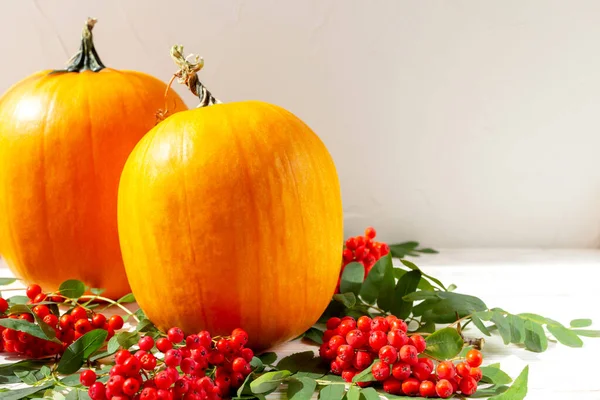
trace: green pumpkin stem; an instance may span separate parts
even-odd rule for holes
[[[180,68],[174,75],[174,78],[178,78],[178,82],[186,85],[194,95],[198,97],[200,101],[198,108],[222,103],[217,99],[216,99],[200,81],[196,73],[204,67],[204,60],[199,56],[190,54],[188,57],[184,57],[183,52],[183,46],[179,45],[174,45],[171,49],[171,56],[176,65]],[[191,57],[195,57],[193,61],[187,59]]]
[[[94,46],[92,30],[97,21],[95,18],[88,18],[82,32],[80,47],[78,51],[68,62],[68,66],[62,70],[57,70],[53,72],[80,72],[87,71],[98,72],[107,67],[102,62]]]

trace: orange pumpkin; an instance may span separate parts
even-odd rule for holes
[[[184,61],[178,48],[174,52],[182,68],[180,75],[201,98],[202,107],[172,115],[152,129],[135,147],[124,168],[119,188],[118,211],[119,234],[127,275],[137,301],[148,317],[162,330],[176,325],[189,334],[205,329],[216,335],[228,334],[237,326],[249,332],[251,346],[260,350],[293,338],[311,326],[324,311],[334,291],[340,267],[340,245],[343,239],[342,207],[339,181],[332,158],[323,143],[309,127],[293,114],[277,106],[259,101],[246,101],[223,104],[216,101],[197,79],[193,64]]]
[[[90,19],[84,28],[80,51],[65,70],[37,72],[14,85],[0,99],[0,252],[13,272],[27,281],[39,283],[46,290],[56,290],[61,282],[67,279],[80,279],[91,287],[106,288],[105,296],[114,298],[130,292],[121,257],[117,227],[117,194],[119,178],[127,156],[142,136],[157,123],[156,112],[167,104],[174,111],[187,109],[180,97],[171,89],[165,97],[166,84],[149,75],[133,71],[121,71],[104,67],[94,48],[91,31],[95,21]]]

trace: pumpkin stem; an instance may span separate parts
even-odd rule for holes
[[[92,30],[98,19],[88,17],[82,31],[81,42],[79,50],[68,62],[66,69],[54,71],[57,72],[80,72],[88,70],[94,72],[98,72],[107,67],[105,67],[96,51],[93,40]]]
[[[183,54],[183,46],[179,45],[174,45],[171,49],[171,56],[176,65],[180,68],[174,75],[174,78],[178,78],[178,82],[186,85],[191,91],[195,95],[199,98],[200,102],[198,108],[221,103],[218,99],[216,99],[200,81],[196,73],[204,67],[204,60],[197,55],[190,54],[185,58]],[[193,56],[193,62],[187,59]]]

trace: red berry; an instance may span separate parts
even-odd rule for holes
[[[254,353],[252,349],[248,348],[243,348],[241,351],[241,356],[249,363],[253,358],[254,357]]]
[[[387,337],[387,342],[394,347],[398,349],[403,348],[401,347],[409,343],[409,339],[405,332],[400,330],[392,330],[388,332]]]
[[[165,353],[173,347],[171,342],[169,339],[165,338],[161,338],[156,341],[156,346],[159,351],[163,353]]]
[[[341,377],[347,382],[352,382],[353,377],[359,372],[354,369],[347,369],[343,371]]]
[[[433,370],[431,368],[427,363],[423,362],[419,362],[413,366],[412,369],[412,373],[414,377],[421,381],[427,380]]]
[[[209,332],[207,331],[202,331],[198,333],[199,341],[200,339],[200,344],[207,349],[211,347],[212,342],[212,338]]]
[[[152,337],[148,336],[144,336],[139,339],[138,344],[139,348],[142,350],[149,351],[153,348],[154,344],[154,340]]]
[[[428,365],[430,370],[433,371],[434,369],[434,365],[431,359],[424,357],[423,358],[419,358],[418,361],[420,363],[424,363]]]
[[[140,387],[140,383],[137,379],[133,378],[129,378],[124,381],[122,389],[123,393],[129,396],[131,396],[135,395],[138,391]]]
[[[338,334],[344,337],[351,331],[355,329],[356,329],[357,325],[356,321],[352,318],[348,318],[341,321],[339,326],[337,327],[338,333]]]
[[[469,372],[468,376],[472,377],[477,382],[479,382],[482,378],[482,372],[480,368],[478,367],[472,367]]]
[[[395,363],[398,359],[398,351],[393,346],[387,345],[382,347],[379,351],[379,358],[383,361],[389,364],[391,364]]]
[[[183,358],[181,362],[180,367],[181,371],[185,374],[192,374],[196,366],[196,362],[191,358]]]
[[[74,327],[76,332],[80,333],[82,335],[92,330],[92,326],[88,319],[86,318],[84,319],[80,319],[76,321]]]
[[[394,378],[400,381],[404,381],[406,379],[411,375],[412,371],[411,367],[409,364],[402,362],[396,362],[392,367],[392,374]]]
[[[97,378],[96,373],[92,370],[85,370],[83,371],[82,371],[79,377],[80,383],[85,386],[89,387],[90,386],[95,382]]]
[[[5,313],[9,306],[7,300],[3,299],[5,298],[0,297],[0,313]]]
[[[432,381],[426,380],[425,380],[421,382],[420,387],[419,393],[421,397],[435,397],[436,395],[436,390],[435,385]]]
[[[106,391],[104,384],[100,382],[96,382],[90,386],[88,390],[88,394],[91,399],[94,400],[104,400],[106,397],[105,393]]]
[[[346,343],[356,349],[362,348],[368,344],[369,336],[364,332],[358,329],[351,330],[346,336]],[[331,345],[331,340],[330,343]]]
[[[232,369],[234,372],[238,372],[240,373],[244,371],[248,363],[245,359],[241,357],[238,357],[233,360],[232,365]]]
[[[46,316],[50,314],[50,312],[49,308],[45,305],[38,305],[33,308],[33,312],[39,317],[43,319]]]
[[[479,367],[482,363],[483,357],[480,351],[476,350],[477,349],[472,349],[467,353],[466,358],[466,362],[472,367]]]
[[[376,232],[374,228],[372,227],[367,227],[365,230],[365,237],[369,239],[374,239],[376,236]]]
[[[166,371],[162,371],[155,375],[154,380],[156,387],[160,389],[167,389],[171,386],[173,382],[172,378],[168,372]]]
[[[446,398],[450,397],[453,393],[453,387],[451,383],[447,380],[446,379],[442,379],[437,382],[436,387],[436,391],[437,395],[441,398]]]
[[[230,387],[231,379],[230,381],[230,376],[226,375],[221,375],[215,379],[215,386],[218,387],[221,396],[225,396],[228,392]]]
[[[469,396],[475,393],[477,389],[477,381],[473,378],[469,376],[462,379],[461,380],[459,386],[460,390],[463,395]]]
[[[388,332],[390,328],[389,323],[384,317],[378,316],[374,318],[373,319],[371,325],[371,330],[374,331],[378,331],[376,330],[382,331],[386,333]]]
[[[420,381],[414,378],[410,377],[408,378],[402,382],[402,389],[403,393],[409,396],[412,396],[418,394],[420,390]]]
[[[25,320],[32,323],[34,322],[34,318],[32,314],[26,313],[24,313],[19,315],[18,319]]]
[[[139,373],[139,372],[141,368],[141,363],[139,359],[135,357],[129,357],[128,359],[123,362],[122,366],[123,370],[127,376],[133,376]]]
[[[357,239],[354,237],[352,237],[348,239],[345,244],[348,249],[351,250],[355,250],[358,246]]]
[[[173,389],[173,393],[177,398],[181,398],[184,394],[188,392],[189,388],[189,385],[187,380],[183,379],[178,379],[174,384]],[[205,378],[200,378],[203,379],[211,379],[207,377],[203,377]]]
[[[456,365],[456,370],[457,374],[461,377],[469,376],[469,372],[471,368],[469,364],[465,362],[462,362]]]
[[[342,257],[344,261],[349,262],[350,262],[354,259],[354,255],[351,249],[344,249],[342,253]]]
[[[26,294],[29,299],[34,300],[37,295],[41,294],[42,290],[42,289],[39,285],[35,284],[30,284],[26,289]]]
[[[383,381],[390,377],[391,374],[390,365],[382,361],[378,361],[373,364],[372,369],[372,373],[375,379],[379,381]]]
[[[155,370],[154,369],[156,366],[157,362],[156,357],[151,353],[147,353],[140,358],[141,368],[147,371]]]
[[[409,338],[409,344],[415,347],[416,348],[418,353],[422,353],[425,350],[426,346],[426,342],[424,338],[420,335],[414,335]]]
[[[30,343],[34,341],[34,337],[31,335],[25,332],[19,331],[17,335],[19,342],[26,344]]]
[[[377,352],[384,346],[388,343],[388,340],[386,334],[382,331],[371,331],[369,335],[369,345],[373,351]]]
[[[211,351],[210,351],[208,355],[208,360],[210,364],[215,365],[219,365],[223,363],[225,359],[225,355],[217,350],[216,349]]]
[[[335,352],[336,352],[338,348],[342,345],[346,344],[346,340],[342,336],[338,335],[336,335],[329,339],[328,344],[331,349]]]
[[[361,316],[357,321],[357,328],[362,331],[365,332],[370,332],[372,319],[370,317],[366,316]]]
[[[328,330],[332,330],[336,329],[339,325],[341,321],[341,319],[337,317],[332,317],[327,320],[326,327]]]
[[[73,327],[74,321],[74,320],[71,315],[67,314],[65,314],[60,317],[59,322],[61,329],[65,330]]]
[[[401,395],[403,394],[402,387],[402,382],[394,378],[389,378],[383,382],[383,390],[387,393],[395,395]]]
[[[173,395],[172,391],[163,389],[158,389],[157,392],[157,400],[173,400]]]
[[[111,328],[116,331],[122,328],[124,324],[123,318],[119,315],[113,315],[108,319],[108,323]]]
[[[103,328],[107,320],[106,319],[105,315],[103,314],[97,313],[99,314],[94,314],[92,318],[92,325],[96,328]]]
[[[390,330],[400,330],[406,333],[408,329],[408,326],[405,321],[401,320],[402,319],[398,319],[391,322],[390,323]]]
[[[180,350],[176,349],[170,349],[172,350],[168,350],[165,354],[164,360],[167,365],[172,367],[176,367],[180,365],[182,360],[182,355]]]
[[[399,354],[400,356],[400,360],[411,365],[416,365],[418,362],[418,353],[415,347],[411,345],[404,345],[400,350]]]
[[[330,370],[333,374],[337,375],[341,375],[343,369],[340,364],[335,360],[330,362]]]
[[[121,365],[128,359],[132,356],[130,352],[124,349],[120,349],[115,355],[115,362],[117,365]]]
[[[336,353],[335,349],[332,348],[329,343],[326,342],[321,345],[319,349],[319,356],[325,360],[331,360],[335,358],[336,357]],[[221,353],[217,353],[221,355],[223,354]],[[215,363],[210,362],[213,364]]]
[[[184,340],[184,334],[182,330],[177,327],[173,327],[168,330],[167,334],[168,338],[173,344],[177,344]]]
[[[343,360],[338,356],[334,360],[342,371],[348,369],[352,369],[353,367],[354,355],[351,359],[347,360]]]
[[[157,400],[157,391],[155,388],[149,387],[145,387],[142,391],[140,395],[140,400]]]
[[[355,355],[354,359],[353,360],[353,365],[357,370],[361,371],[367,368],[372,363],[373,359],[370,353],[365,351],[358,351]]]
[[[106,384],[107,389],[111,392],[112,395],[117,395],[122,393],[122,387],[125,380],[124,376],[118,375],[112,375],[108,380]]]
[[[348,345],[341,345],[337,350],[337,355],[340,359],[345,361],[349,361],[353,360],[355,352],[354,348],[352,346]]]
[[[81,307],[77,306],[72,310],[70,314],[73,320],[73,321],[77,321],[81,319],[87,319],[87,313],[85,309]]]
[[[242,345],[246,345],[249,339],[248,333],[244,330],[240,328],[235,328],[232,332],[231,336],[234,340],[239,342]]]
[[[338,335],[337,330],[338,329],[331,330],[327,329],[323,334],[323,336],[322,338],[323,342],[327,342],[334,336]]]
[[[369,250],[363,245],[362,246],[358,246],[356,250],[354,252],[354,256],[357,261],[361,261],[369,254]]]
[[[456,371],[455,367],[453,363],[449,361],[444,361],[440,363],[439,363],[436,370],[437,375],[439,379],[443,379],[447,380],[452,379],[456,376]]]

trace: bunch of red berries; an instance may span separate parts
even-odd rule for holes
[[[115,364],[109,372],[109,378],[106,384],[96,381],[98,375],[92,370],[86,370],[80,373],[80,383],[89,387],[88,393],[92,400],[125,400],[129,399],[142,400],[217,400],[229,396],[242,385],[246,378],[252,371],[250,363],[254,355],[252,349],[244,347],[248,341],[248,334],[242,329],[234,329],[230,337],[212,337],[208,331],[202,331],[197,334],[191,334],[186,337],[181,329],[174,327],[168,330],[167,337],[162,337],[155,341],[151,336],[142,336],[138,342],[139,350],[133,353],[122,348],[115,354]],[[157,352],[162,353],[162,357],[155,356]]]
[[[118,315],[114,315],[107,319],[105,315],[97,313],[80,306],[74,308],[61,316],[53,311],[47,304],[38,304],[44,302],[53,302],[58,303],[63,301],[64,297],[57,295],[50,296],[42,292],[42,288],[35,283],[27,287],[26,294],[29,299],[27,304],[31,306],[32,313],[26,312],[10,313],[7,301],[0,297],[0,318],[22,319],[32,323],[36,321],[34,315],[55,331],[56,337],[60,340],[61,344],[36,337],[28,333],[7,328],[0,326],[0,351],[22,354],[30,358],[35,358],[60,354],[74,341],[93,329],[105,329],[108,333],[108,339],[114,335],[115,331],[122,328],[124,323],[123,318]]]
[[[360,236],[352,237],[346,240],[344,249],[342,255],[342,266],[336,289],[336,293],[339,293],[340,279],[345,267],[351,262],[359,262],[363,264],[365,268],[365,278],[375,263],[383,256],[389,253],[390,250],[388,245],[384,243],[374,241],[377,233],[373,227],[366,228],[364,236]]]
[[[371,318],[364,315],[357,320],[347,316],[342,319],[335,317],[329,319],[323,337],[323,343],[320,348],[320,356],[329,363],[331,372],[342,376],[345,381],[351,382],[356,375],[373,364],[371,370],[374,379],[383,383],[383,390],[390,394],[399,395],[448,398],[454,393],[460,393],[465,396],[472,395],[477,389],[477,382],[483,377],[479,367],[482,361],[482,354],[476,350],[470,350],[465,361],[455,365],[450,361],[439,362],[436,368],[431,359],[422,354],[426,348],[426,340],[419,334],[407,336],[407,324],[403,320],[393,316]],[[357,383],[361,386],[369,386],[373,381]]]

